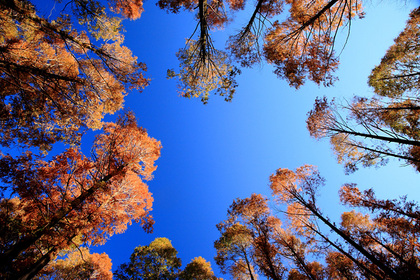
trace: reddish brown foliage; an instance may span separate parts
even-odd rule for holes
[[[24,262],[28,268],[42,257],[45,250],[55,253],[70,246],[76,236],[85,244],[103,244],[109,235],[123,232],[132,221],[140,222],[146,231],[150,231],[153,221],[149,214],[153,200],[144,180],[150,180],[155,167],[154,163],[160,154],[160,143],[148,136],[144,129],[138,127],[133,115],[129,114],[114,123],[105,124],[104,133],[96,138],[93,150],[93,159],[87,159],[75,148],[70,149],[48,162],[32,160],[30,155],[15,159],[6,156],[1,160],[2,166],[16,166],[14,170],[3,168],[3,180],[20,198],[9,203],[3,198],[4,205],[13,205],[12,209],[8,206],[3,223],[7,228],[1,229],[7,232],[18,232],[19,235],[5,235],[8,239],[1,239],[1,258],[11,263],[17,272],[22,270]],[[33,252],[33,257],[29,258],[27,252]],[[44,248],[40,252],[35,248]],[[17,224],[19,229],[13,229]]]

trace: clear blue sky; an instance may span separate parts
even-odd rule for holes
[[[208,105],[203,105],[199,99],[185,99],[178,96],[176,80],[166,80],[166,69],[179,67],[175,54],[195,28],[196,22],[192,14],[169,15],[158,9],[153,1],[145,1],[145,11],[138,21],[124,21],[126,44],[142,62],[147,64],[151,85],[142,93],[132,92],[127,96],[125,106],[134,111],[141,126],[148,130],[149,135],[161,141],[163,146],[161,158],[157,162],[158,168],[149,186],[155,200],[153,214],[156,221],[153,234],[145,234],[138,225],[133,225],[123,234],[114,236],[103,246],[93,248],[97,252],[105,252],[111,257],[114,270],[120,264],[127,261],[136,246],[146,245],[157,237],[168,237],[178,251],[184,266],[194,257],[201,256],[212,263],[213,269],[219,277],[230,277],[221,275],[213,260],[216,253],[212,244],[219,236],[215,225],[226,217],[226,210],[235,198],[244,198],[254,193],[269,195],[268,178],[278,167],[293,169],[304,164],[317,165],[321,173],[328,181],[321,193],[320,204],[326,213],[337,221],[343,208],[339,205],[337,191],[343,183],[358,182],[360,189],[374,187],[379,197],[392,198],[407,194],[410,199],[419,200],[419,175],[410,167],[401,167],[401,162],[393,161],[388,166],[378,169],[362,169],[351,176],[344,176],[343,167],[337,164],[327,141],[317,141],[309,137],[305,122],[307,112],[312,108],[315,96],[324,96],[350,99],[353,94],[371,96],[371,91],[367,86],[367,77],[404,26],[410,12],[419,2],[409,1],[405,4],[401,1],[366,1],[366,18],[352,22],[350,38],[341,56],[340,68],[337,73],[340,79],[332,88],[319,87],[309,82],[298,91],[289,87],[285,81],[277,79],[269,65],[265,64],[253,69],[245,69],[239,78],[237,92],[232,102],[228,103],[218,96],[211,96]],[[226,35],[238,30],[238,24],[246,23],[246,12],[235,17],[235,23],[225,30],[214,32],[215,45],[222,49]],[[346,31],[342,32],[341,39],[346,38]]]

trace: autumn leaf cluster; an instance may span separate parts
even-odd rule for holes
[[[124,232],[131,223],[139,223],[146,232],[152,232],[154,220],[151,214],[153,199],[146,182],[152,179],[162,145],[139,126],[133,113],[125,110],[112,122],[104,122],[104,117],[122,110],[125,96],[132,90],[141,90],[150,83],[145,74],[146,68],[124,44],[122,19],[139,19],[143,11],[142,0],[68,1],[53,20],[39,15],[34,5],[26,0],[0,1],[0,162],[0,278],[9,279],[112,279],[111,261],[107,255],[90,253],[88,246],[105,243],[110,236]],[[377,198],[373,189],[362,191],[354,184],[343,185],[339,192],[341,202],[352,209],[341,214],[341,223],[332,222],[322,211],[317,199],[325,180],[314,166],[305,165],[294,170],[279,168],[270,178],[271,200],[275,207],[270,207],[268,199],[256,193],[247,198],[234,200],[227,213],[227,218],[216,226],[221,236],[215,243],[217,265],[234,279],[381,279],[420,279],[419,258],[419,207],[406,197],[397,200]],[[178,69],[168,70],[168,78],[178,78],[180,95],[187,98],[198,97],[206,104],[212,92],[231,102],[238,85],[235,79],[241,72],[240,67],[252,67],[264,61],[274,66],[274,73],[297,89],[309,79],[319,85],[330,86],[338,79],[333,73],[338,69],[337,37],[354,19],[364,17],[361,1],[335,0],[292,1],[262,0],[250,3],[240,0],[159,0],[156,5],[169,13],[190,12],[195,14],[196,24],[184,47],[176,55],[180,63]],[[420,9],[414,9],[405,27],[368,79],[375,94],[374,98],[356,97],[351,101],[342,103],[322,97],[315,100],[314,109],[308,113],[307,127],[311,136],[317,139],[328,138],[338,162],[350,173],[359,168],[386,164],[388,158],[396,158],[420,170],[418,82]],[[177,252],[167,238],[158,238],[148,245],[136,247],[128,262],[119,267],[114,276],[121,279],[217,279],[207,261],[200,257],[193,259],[182,271]],[[247,22],[227,40],[227,50],[218,50],[211,36],[216,30],[227,28],[237,12],[245,9],[249,5],[254,6]],[[81,140],[87,131],[96,131],[90,155],[84,155]],[[61,145],[62,151],[53,149]]]
[[[123,37],[120,32],[120,19],[106,14],[105,9],[99,2],[77,1],[71,3],[70,14],[61,13],[56,20],[50,20],[38,15],[34,6],[30,2],[17,0],[0,2],[0,54],[1,84],[0,107],[1,121],[0,144],[3,148],[0,157],[1,203],[0,216],[0,277],[10,279],[29,279],[36,276],[60,278],[64,275],[84,278],[96,275],[97,279],[112,279],[111,262],[107,256],[91,255],[84,246],[104,243],[111,235],[124,232],[128,225],[134,222],[140,223],[146,231],[152,231],[153,219],[150,214],[153,199],[145,181],[152,179],[152,173],[156,169],[155,162],[160,155],[160,143],[149,136],[143,128],[139,127],[132,112],[125,112],[113,123],[102,122],[105,115],[114,113],[121,109],[128,90],[144,88],[149,82],[143,75],[145,68],[123,43]],[[142,10],[142,3],[138,1],[116,1],[110,3],[114,11],[132,19],[138,18]],[[83,154],[80,141],[86,130],[101,130],[94,140],[90,157]],[[58,142],[66,145],[61,153],[54,155],[47,154]],[[67,254],[69,262],[53,261],[60,254]],[[72,15],[78,17],[83,29],[71,20]],[[67,275],[70,269],[74,274]]]

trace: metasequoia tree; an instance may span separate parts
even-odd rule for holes
[[[69,253],[65,259],[58,259],[50,263],[43,269],[42,274],[34,278],[38,280],[59,279],[68,280],[81,279],[104,280],[112,280],[112,265],[111,260],[106,253],[99,254],[95,253],[91,254],[88,248],[82,247],[77,250]]]
[[[261,195],[252,195],[250,199],[236,200],[233,203],[228,211],[228,218],[227,222],[228,226],[232,222],[236,223],[242,221],[253,238],[252,254],[255,265],[262,274],[271,279],[280,279],[284,269],[279,257],[277,246],[271,242],[273,233],[272,229],[279,221],[270,215],[269,209],[266,200]]]
[[[238,1],[201,0],[195,1],[159,0],[158,5],[167,12],[177,13],[182,9],[189,11],[197,10],[197,27],[184,48],[177,55],[181,63],[179,75],[172,70],[167,73],[169,77],[179,76],[180,81],[181,95],[188,97],[201,97],[204,102],[208,101],[209,92],[213,91],[225,97],[227,101],[231,100],[236,84],[233,77],[240,72],[231,63],[237,62],[244,67],[250,67],[264,58],[267,62],[275,65],[275,72],[279,77],[287,80],[291,86],[299,88],[308,78],[318,84],[331,85],[335,79],[332,73],[337,69],[338,59],[334,52],[334,45],[339,30],[343,27],[350,27],[351,20],[357,17],[363,17],[361,1],[334,0],[306,1],[282,1],[262,0],[256,1],[253,11],[246,25],[236,34],[230,36],[227,45],[231,55],[231,59],[223,52],[215,49],[208,30],[224,28],[232,19],[234,13],[245,8],[246,2],[242,0]],[[282,18],[285,7],[289,9],[289,16],[285,19],[279,20],[275,18]],[[191,39],[198,30],[198,40]]]
[[[280,169],[270,178],[273,195],[277,201],[288,204],[287,216],[293,221],[292,225],[301,225],[305,233],[307,231],[319,237],[318,242],[324,242],[333,247],[338,254],[346,257],[346,261],[350,260],[357,268],[360,275],[367,278],[386,279],[417,279],[420,272],[418,265],[418,251],[407,245],[413,242],[418,244],[417,230],[415,224],[419,221],[400,214],[397,219],[388,215],[389,211],[372,207],[365,207],[370,211],[376,214],[373,218],[354,211],[343,213],[340,228],[323,215],[316,202],[317,190],[323,183],[324,179],[319,174],[315,168],[310,166],[303,166],[294,172],[287,169]],[[361,196],[351,194],[357,194],[356,189],[350,190],[348,186],[343,186],[341,193],[341,198],[344,203],[353,200],[355,204]],[[319,229],[317,225],[320,221],[344,242],[334,241]],[[330,272],[339,273],[340,269],[329,269]],[[381,219],[382,216],[390,219]],[[329,261],[332,265],[331,255]],[[347,267],[353,267],[347,264]]]
[[[132,113],[127,113],[119,118],[116,123],[102,123],[103,117],[121,109],[128,89],[141,89],[149,83],[143,76],[145,68],[122,43],[121,19],[108,14],[104,6],[98,1],[69,1],[54,20],[37,15],[35,6],[28,1],[22,0],[0,1],[0,118],[2,124],[0,130],[0,145],[12,154],[0,154],[1,200],[0,277],[8,279],[30,279],[44,269],[59,254],[63,254],[81,245],[102,244],[111,234],[123,232],[132,221],[139,222],[147,232],[152,229],[153,220],[150,214],[153,199],[144,180],[151,180],[155,160],[159,157],[160,143],[148,136],[145,130],[138,126]],[[132,20],[138,18],[143,10],[141,0],[110,1],[108,3],[112,11]],[[87,129],[100,129],[104,131],[97,136],[92,149],[92,158],[83,156],[79,147],[81,137]],[[39,151],[45,154],[57,141],[66,144],[65,151],[45,161]]]
[[[129,113],[119,118],[117,122],[105,124],[103,133],[98,135],[95,140],[91,159],[85,158],[77,148],[71,148],[47,162],[35,159],[28,153],[17,159],[5,155],[0,161],[3,188],[19,196],[11,199],[2,198],[1,249],[0,258],[2,277],[17,279],[27,279],[34,276],[54,258],[58,252],[78,243],[91,244],[103,244],[109,235],[123,232],[132,221],[140,222],[146,231],[150,231],[153,221],[150,212],[153,199],[144,180],[150,180],[155,167],[154,163],[160,153],[160,143],[147,135],[146,131],[138,126],[133,115]]]
[[[371,212],[376,214],[373,220],[375,227],[374,233],[378,236],[372,239],[385,248],[383,253],[391,260],[398,265],[397,269],[398,273],[405,275],[412,275],[412,277],[420,277],[419,264],[419,248],[418,250],[419,234],[418,223],[420,219],[420,209],[416,203],[412,201],[408,201],[406,196],[398,200],[389,200],[391,199],[382,200],[376,198],[373,190],[369,189],[362,192],[353,184],[346,184],[340,190],[340,198],[343,203],[355,207],[361,207],[367,209]]]
[[[257,279],[252,260],[252,236],[247,228],[243,224],[236,223],[227,227],[223,224],[218,223],[217,227],[221,234],[221,236],[214,244],[214,246],[217,251],[217,255],[214,259],[224,275],[228,273],[235,279],[249,279],[253,280]]]
[[[228,273],[235,279],[257,279],[258,275],[273,279],[302,279],[298,277],[304,277],[304,279],[321,279],[322,266],[315,262],[310,262],[307,257],[312,249],[310,238],[298,238],[291,228],[284,228],[279,218],[274,216],[267,204],[267,200],[260,195],[253,194],[250,198],[240,199],[235,200],[228,210],[228,219],[216,225],[222,236],[215,242],[215,246],[217,253],[216,262],[221,268],[223,273]],[[290,262],[295,265],[293,269],[287,269]]]
[[[226,263],[233,267],[243,257],[242,250],[231,250],[232,239],[227,238],[229,226],[246,229],[243,234],[247,234],[247,260],[256,267],[255,271],[270,279],[417,279],[420,275],[419,248],[419,209],[418,205],[403,198],[399,200],[381,200],[376,198],[372,189],[362,192],[353,184],[344,185],[340,191],[340,201],[349,206],[362,208],[363,212],[352,210],[341,214],[341,223],[332,222],[321,210],[317,203],[318,189],[324,184],[324,180],[313,166],[305,165],[293,171],[286,169],[279,169],[270,178],[270,185],[275,205],[272,212],[269,208],[266,199],[254,194],[249,198],[235,200],[228,211],[228,220],[218,225],[219,230],[223,229],[221,238],[215,243],[218,254],[218,263],[226,272]],[[282,273],[276,276],[266,274],[270,269],[270,262],[260,262],[261,235],[255,228],[256,224],[270,233],[270,238],[266,240],[272,252],[271,259],[276,255],[277,265],[281,263]],[[239,219],[232,215],[240,209],[243,216]],[[255,278],[257,274],[248,274],[248,279]],[[235,279],[243,279],[231,273]],[[280,216],[273,215],[276,211]]]
[[[210,94],[213,90],[217,94],[224,97],[227,102],[232,100],[237,84],[234,78],[240,71],[235,67],[231,65],[230,59],[225,52],[215,49],[211,41],[203,43],[202,39],[197,40],[189,39],[184,49],[179,50],[177,56],[180,61],[180,72],[176,74],[174,70],[168,70],[168,78],[178,77],[180,81],[179,90],[181,96],[189,98],[194,97],[201,97],[202,103],[207,103]]]
[[[201,97],[202,101],[206,104],[209,97],[210,92],[214,91],[218,94],[225,97],[226,102],[232,99],[236,86],[235,76],[240,73],[239,69],[233,66],[231,60],[225,52],[215,49],[213,42],[209,34],[209,28],[217,26],[222,26],[227,19],[223,11],[220,1],[213,1],[209,3],[205,0],[198,0],[198,23],[195,29],[194,34],[198,29],[199,33],[197,41],[191,38],[187,40],[186,46],[176,54],[180,62],[180,72],[176,73],[172,70],[168,70],[168,78],[178,76],[180,82],[179,91],[182,96],[187,97]],[[160,7],[176,13],[180,8],[175,9],[165,1],[158,1]],[[190,10],[192,3],[180,4]]]
[[[377,95],[370,99],[357,97],[350,103],[345,105],[336,105],[334,101],[328,102],[325,98],[316,100],[314,108],[308,115],[307,126],[312,136],[316,138],[328,137],[340,163],[344,163],[347,171],[356,171],[358,163],[367,166],[386,163],[386,158],[391,156],[405,161],[419,170],[420,166],[419,129],[420,106],[418,98],[418,66],[419,54],[420,14],[419,9],[415,9],[411,14],[404,31],[399,35],[378,66],[374,68],[369,78],[369,83]],[[346,116],[341,116],[341,112]]]
[[[325,269],[327,275],[329,275],[332,279],[349,280],[353,280],[360,279],[358,275],[357,267],[354,262],[343,254],[335,251],[330,251],[325,258],[325,260],[327,265]]]
[[[181,269],[181,259],[177,257],[178,252],[172,245],[170,240],[166,238],[157,238],[148,245],[136,247],[130,258],[130,262],[120,265],[115,273],[116,279],[135,279],[156,280],[160,279],[165,280],[173,279],[188,280],[217,280],[218,278],[214,276],[210,263],[201,257],[194,258],[185,268],[182,272]]]
[[[88,32],[78,30],[70,21],[68,15],[62,14],[58,19],[51,21],[37,15],[33,4],[23,0],[0,1],[0,25],[2,26],[0,34],[0,118],[2,124],[0,130],[0,144],[7,147],[17,144],[25,146],[37,147],[44,151],[49,150],[54,142],[61,141],[72,144],[79,143],[83,130],[101,128],[103,116],[121,109],[126,90],[135,88],[140,89],[147,85],[148,81],[142,76],[146,65],[137,62],[130,50],[122,45],[123,37],[120,33],[120,20],[107,16],[99,3],[94,1],[71,1],[73,10],[82,23],[88,24]],[[129,0],[126,1],[117,1],[113,7],[124,15],[133,18],[138,17],[142,2]],[[103,43],[95,47],[95,38]]]
[[[359,163],[364,166],[368,166],[386,163],[386,157],[394,157],[404,160],[413,165],[417,168],[420,159],[416,152],[420,144],[416,137],[412,137],[407,133],[401,132],[391,126],[387,126],[381,119],[383,115],[397,116],[392,111],[396,112],[400,110],[392,105],[388,108],[376,108],[371,105],[367,105],[366,99],[356,98],[354,103],[348,106],[337,106],[334,100],[329,102],[325,97],[321,99],[317,98],[315,101],[314,109],[308,113],[307,126],[311,136],[317,139],[326,137],[330,139],[331,145],[337,157],[338,163],[343,163],[347,172],[352,172],[357,170]],[[348,117],[344,118],[339,112],[344,109],[350,113]],[[401,103],[395,106],[403,106]],[[372,105],[374,101],[368,103]],[[411,105],[406,104],[407,108]]]
[[[390,97],[418,97],[419,91],[419,77],[420,73],[419,62],[420,46],[419,48],[420,25],[420,9],[418,8],[412,11],[408,20],[405,28],[394,41],[394,43],[387,51],[380,64],[373,69],[369,79],[369,84],[379,96]]]
[[[293,1],[291,5],[289,18],[282,22],[276,21],[269,30],[265,38],[264,53],[267,61],[276,65],[275,73],[280,77],[284,78],[288,81],[290,85],[297,88],[302,85],[305,79],[308,78],[318,84],[331,85],[335,78],[331,73],[338,67],[338,60],[334,53],[334,46],[337,33],[340,27],[350,24],[351,20],[356,16],[363,17],[361,5],[361,1],[346,1],[332,0],[330,1]]]

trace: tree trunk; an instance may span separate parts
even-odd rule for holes
[[[207,19],[207,0],[199,0],[199,12],[200,32],[200,57],[202,61],[203,65],[206,65],[207,57],[208,56],[207,49],[208,32]]]
[[[96,183],[90,188],[82,193],[79,197],[75,198],[68,207],[62,207],[51,219],[47,224],[38,228],[35,232],[31,234],[26,236],[15,244],[8,250],[4,253],[0,255],[0,259],[1,269],[3,270],[13,262],[20,254],[26,250],[42,237],[47,231],[56,225],[64,218],[73,210],[81,205],[84,201],[95,193],[101,187],[101,183],[109,181],[116,174],[111,174],[106,176],[102,179]]]
[[[380,269],[387,275],[393,279],[400,280],[402,279],[389,267],[376,258],[370,253],[357,243],[350,237],[346,234],[340,230],[334,225],[320,214],[314,207],[305,201],[301,198],[296,197],[301,204],[318,218],[332,230],[358,251],[376,266]]]
[[[376,135],[367,133],[363,133],[354,131],[341,129],[335,128],[329,128],[330,131],[339,133],[348,134],[361,137],[375,139],[384,141],[394,143],[409,145],[416,146],[420,146],[420,142],[418,141],[411,140],[393,137],[391,137]]]
[[[12,279],[21,280],[27,280],[31,279],[39,273],[55,256],[57,252],[57,248],[53,248],[46,254],[41,257],[36,263],[32,265],[28,268],[23,271],[23,273],[19,273],[19,276],[15,277],[12,277]]]

